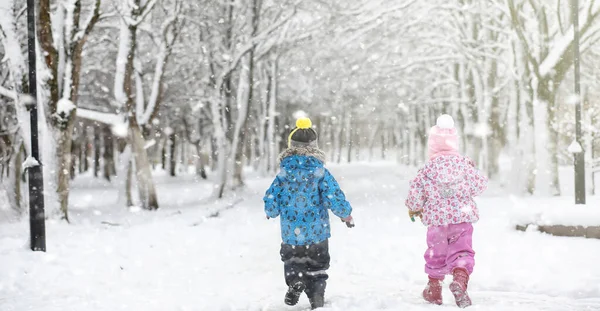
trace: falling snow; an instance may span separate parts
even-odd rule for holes
[[[23,0],[0,0],[0,311],[57,310],[309,310],[305,294],[297,307],[285,307],[280,221],[266,221],[261,197],[276,175],[300,192],[305,186],[306,176],[325,177],[324,168],[310,168],[298,179],[278,166],[297,118],[310,118],[327,165],[352,205],[357,225],[353,230],[329,212],[331,263],[324,310],[442,310],[424,303],[421,295],[427,280],[423,259],[440,255],[426,249],[427,227],[410,219],[404,206],[409,181],[429,158],[428,132],[435,126],[457,130],[459,140],[446,140],[491,180],[488,191],[475,199],[481,220],[474,224],[475,270],[468,283],[475,310],[600,311],[600,273],[591,259],[600,257],[600,240],[540,234],[548,226],[576,226],[572,232],[593,232],[600,222],[598,182],[593,182],[597,164],[600,75],[596,56],[600,54],[600,5],[590,0],[579,1],[580,10],[571,10],[567,1],[494,1],[491,6],[472,1],[324,1],[260,2],[260,11],[252,10],[252,1],[114,1],[53,1],[46,12],[39,6],[40,28],[49,32],[35,46],[36,68],[28,68],[27,6]],[[35,254],[28,250],[30,199],[27,168],[42,167],[48,252]],[[574,205],[573,155],[585,152],[585,189],[587,205]],[[573,92],[575,36],[569,13],[580,12],[580,92]],[[31,114],[26,109],[36,106],[40,158],[32,158]],[[574,141],[576,107],[582,108],[582,140]],[[444,307],[455,309],[448,278],[444,283]],[[451,213],[473,213],[472,206],[447,202]],[[301,206],[279,217],[326,217],[323,213],[307,216]],[[302,242],[308,227],[303,224],[287,227]],[[313,205],[330,197],[314,195],[305,201]],[[37,82],[29,85],[29,69],[35,69]],[[59,217],[68,210],[70,224]],[[35,87],[37,99],[26,94]],[[276,202],[280,193],[266,198]]]

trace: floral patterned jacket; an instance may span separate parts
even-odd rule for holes
[[[442,156],[431,159],[423,168],[418,171],[417,175],[410,183],[410,189],[405,204],[411,211],[422,211],[421,221],[427,226],[438,226],[468,222],[473,223],[479,220],[478,209],[473,197],[480,195],[487,187],[488,179],[477,170],[472,160],[466,157],[458,155]]]

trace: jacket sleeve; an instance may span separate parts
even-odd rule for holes
[[[263,199],[265,206],[265,211],[266,215],[270,218],[276,218],[280,213],[280,208],[277,201],[277,197],[283,189],[282,188],[281,182],[277,176],[267,191]]]
[[[474,168],[469,171],[469,179],[471,196],[478,196],[482,194],[487,188],[488,182],[488,178],[482,174],[482,172],[475,168]]]
[[[324,175],[319,184],[319,190],[321,198],[321,201],[325,208],[330,209],[336,217],[345,218],[351,215],[352,209],[351,205],[346,199],[345,195],[341,189],[338,183],[332,175],[327,169],[324,169]]]
[[[422,174],[420,170],[417,175],[414,179],[410,181],[409,188],[409,192],[405,202],[407,208],[413,211],[421,211],[424,207],[426,200],[424,190],[424,186]]]

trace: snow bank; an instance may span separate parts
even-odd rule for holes
[[[593,226],[600,226],[600,200],[596,197],[588,198],[587,205],[577,205],[573,203],[574,199],[570,197],[551,198],[543,199],[539,198],[535,199],[519,199],[512,197],[511,199],[516,203],[511,210],[511,218],[514,223],[522,225],[531,224],[542,226],[554,225],[575,226],[582,226],[586,227]]]

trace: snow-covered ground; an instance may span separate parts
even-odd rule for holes
[[[210,182],[196,181],[190,176],[171,179],[167,176],[157,176],[161,208],[158,212],[129,211],[115,204],[118,192],[109,184],[84,176],[75,180],[71,199],[73,224],[47,222],[48,253],[34,253],[27,249],[28,222],[0,224],[0,311],[42,310],[46,311],[121,310],[133,311],[236,310],[305,310],[310,307],[304,296],[297,307],[286,307],[282,301],[286,288],[283,280],[283,267],[278,255],[280,238],[278,221],[265,220],[261,197],[271,178],[250,178],[248,189],[237,197],[210,204],[202,201],[212,190]],[[326,299],[328,310],[442,310],[457,309],[449,291],[444,292],[444,307],[426,305],[419,296],[427,278],[423,271],[425,244],[425,226],[410,221],[403,206],[403,196],[413,171],[390,163],[330,166],[353,205],[356,228],[348,229],[339,221],[332,221],[333,236],[330,242],[332,261]],[[513,213],[524,206],[564,204],[565,200],[511,198],[492,188],[487,195],[479,199],[482,220],[475,226],[474,240],[476,255],[475,271],[471,278],[470,291],[474,304],[470,309],[491,311],[536,310],[600,310],[600,240],[554,237],[535,232],[514,231]],[[592,198],[588,208],[598,208],[600,200]]]

